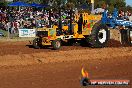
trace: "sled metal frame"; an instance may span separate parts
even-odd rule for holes
[[[118,19],[118,10],[115,8],[110,18],[108,15],[108,10],[105,10],[103,14],[102,15],[102,19],[101,20],[102,24],[107,24],[109,27],[114,28],[117,26],[130,27],[132,28],[132,22],[131,21],[127,21],[124,19]]]

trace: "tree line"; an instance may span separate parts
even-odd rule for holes
[[[56,8],[57,7],[61,6],[60,5],[67,8],[70,7],[74,8],[74,7],[78,8],[82,8],[80,7],[84,5],[88,7],[85,9],[90,10],[91,6],[91,0],[14,0],[14,2],[17,1],[23,1],[29,3],[33,3],[33,2],[41,4],[49,4]],[[94,4],[95,8],[106,8],[110,11],[112,11],[115,7],[119,9],[120,10],[128,11],[128,10],[132,12],[132,6],[128,5],[127,6],[125,0],[94,0],[95,3]],[[6,0],[2,0],[4,1],[0,1],[0,6],[7,6],[8,2],[7,4]]]

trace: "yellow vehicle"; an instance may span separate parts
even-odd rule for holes
[[[82,40],[86,40],[88,45],[89,43],[91,46],[92,47],[103,47],[107,44],[109,37],[109,32],[108,28],[104,25],[100,23],[101,17],[100,15],[89,15],[86,13],[81,13],[83,14],[79,14],[73,17],[75,17],[74,19],[74,23],[73,21],[70,28],[68,25],[65,25],[61,28],[63,29],[60,29],[56,26],[54,24],[53,28],[39,28],[37,29],[37,33],[36,36],[38,37],[33,40],[33,45],[35,48],[39,48],[43,46],[52,46],[54,50],[59,49],[60,49],[60,48],[62,44],[62,42],[68,43],[66,42],[71,42],[71,40],[78,41]]]

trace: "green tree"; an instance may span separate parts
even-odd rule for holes
[[[8,5],[8,2],[7,2],[3,0],[4,1],[0,1],[0,7],[3,7]]]
[[[63,5],[63,7],[66,6],[66,8],[69,7],[75,7],[80,8],[81,5],[86,4],[90,7],[91,3],[91,0],[19,0],[19,1],[25,1],[26,2],[30,3],[34,2],[43,4],[47,4],[50,2],[48,1],[53,1],[54,3],[53,2],[53,7],[57,8],[61,5]],[[115,7],[120,10],[122,9],[123,10],[127,10],[127,9],[131,10],[132,7],[130,6],[126,6],[126,4],[125,0],[95,0],[95,8],[100,8],[109,6],[108,7],[108,8],[110,11],[114,11],[113,10]],[[18,1],[16,0],[13,1]]]

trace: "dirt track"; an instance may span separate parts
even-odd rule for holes
[[[131,71],[132,63],[132,47],[121,47],[118,41],[113,42],[111,41],[109,45],[109,47],[105,48],[97,49],[93,49],[88,47],[74,46],[63,46],[60,50],[56,51],[49,49],[38,49],[29,48],[28,44],[30,43],[28,42],[1,42],[0,45],[0,88],[80,88],[80,82],[79,82],[81,75],[81,71],[82,65],[89,72],[91,80],[92,79],[127,79],[132,80],[132,69]],[[96,88],[131,88],[132,85],[128,85],[130,86],[118,87],[111,86],[103,87],[101,86]],[[91,88],[95,88],[96,87],[89,87]]]

